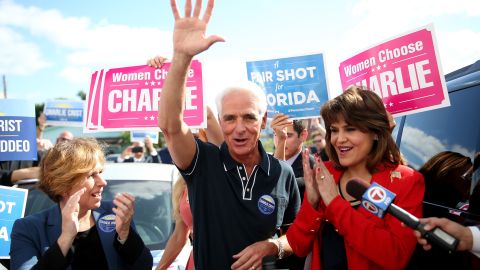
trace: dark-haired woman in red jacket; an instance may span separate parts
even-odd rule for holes
[[[401,164],[401,155],[391,136],[387,114],[381,99],[372,91],[352,87],[339,96],[325,104],[322,108],[321,113],[326,125],[327,152],[331,161],[324,163],[317,157],[316,168],[311,170],[308,164],[304,164],[304,174],[306,190],[302,206],[294,222],[285,236],[276,242],[279,254],[293,252],[299,256],[305,256],[311,253],[310,269],[403,269],[407,264],[415,248],[416,240],[410,228],[403,227],[400,221],[388,214],[382,220],[361,207],[359,202],[346,192],[346,184],[353,179],[361,179],[367,183],[376,182],[396,194],[395,204],[419,218],[422,214],[422,203],[424,192],[424,182],[421,174],[410,168]],[[304,155],[309,154],[307,149]]]

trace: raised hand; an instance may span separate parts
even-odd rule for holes
[[[316,168],[312,169],[310,166],[309,155],[310,152],[308,148],[304,150],[303,149],[302,155],[303,169],[304,173],[304,177],[306,196],[308,201],[312,206],[312,207],[316,209],[320,200],[320,195],[317,184],[316,183],[316,175],[315,170]]]
[[[79,230],[79,221],[78,217],[80,209],[79,202],[80,198],[84,193],[86,189],[82,188],[69,197],[64,204],[61,204],[62,226],[62,231],[60,236],[57,241],[60,248],[65,256],[66,255],[74,240]]]
[[[293,125],[293,121],[286,115],[279,113],[273,117],[273,118],[270,125],[271,127],[274,131],[276,139],[275,143],[276,142],[274,155],[277,159],[284,160],[286,159],[285,155],[286,141],[288,136],[287,135],[287,127]]]
[[[173,48],[175,54],[181,54],[192,57],[208,49],[213,44],[220,41],[224,41],[224,39],[217,35],[205,36],[206,29],[211,16],[214,4],[214,0],[209,0],[202,19],[200,18],[200,14],[202,7],[202,0],[196,0],[192,15],[192,0],[186,0],[185,7],[185,16],[181,18],[177,5],[176,0],[170,0],[173,15],[175,19],[175,23],[173,37]]]
[[[270,126],[273,130],[274,131],[276,136],[281,140],[285,140],[287,137],[287,132],[286,128],[293,125],[293,120],[291,120],[288,116],[281,113],[277,113],[273,118],[270,124]]]
[[[62,233],[68,234],[74,238],[78,232],[79,228],[79,223],[78,216],[80,209],[79,202],[80,198],[83,194],[85,192],[85,188],[82,188],[69,197],[67,201],[61,210],[62,216]]]
[[[121,154],[121,158],[124,159],[128,157],[131,157],[133,153],[132,152],[133,146],[129,146],[127,147],[123,150]]]
[[[118,193],[115,197],[113,202],[116,207],[112,209],[116,216],[115,220],[116,224],[116,231],[118,235],[121,240],[126,240],[128,236],[132,219],[133,217],[135,205],[135,198],[131,194],[127,193]]]
[[[160,56],[155,56],[155,57],[148,60],[147,61],[147,65],[151,67],[157,68],[161,68],[163,65],[167,60],[167,58]]]
[[[316,158],[316,168],[315,181],[319,192],[322,199],[327,207],[331,201],[340,194],[339,193],[337,186],[333,177],[325,166],[323,162],[318,155]]]
[[[147,136],[147,138],[146,136],[144,140],[145,142],[145,147],[151,152],[153,152],[155,150],[152,139],[151,138]]]

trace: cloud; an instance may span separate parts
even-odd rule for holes
[[[93,71],[102,68],[141,65],[145,64],[148,58],[158,55],[169,56],[172,54],[171,42],[171,33],[151,28],[134,28],[126,26],[114,25],[106,25],[97,27],[85,33],[84,38],[86,41],[83,48],[78,48],[67,54],[66,66],[61,73],[64,77],[76,82],[84,82],[84,78],[89,78]]]
[[[216,114],[216,110],[215,99],[217,94],[224,89],[247,79],[245,63],[244,60],[233,58],[221,58],[209,57],[207,61],[201,61],[204,59],[199,59],[202,63],[202,71],[205,103],[210,106]]]
[[[0,24],[6,25],[20,29],[27,29],[32,35],[45,38],[63,47],[68,47],[73,48],[82,45],[82,36],[84,36],[90,23],[89,18],[77,18],[73,17],[67,18],[61,15],[60,11],[54,10],[43,10],[32,6],[26,7],[16,4],[11,1],[4,1],[0,6],[2,16],[0,19]]]
[[[66,16],[57,10],[22,5],[9,0],[0,0],[0,72],[27,75],[45,68],[54,68],[58,75],[77,84],[86,85],[93,71],[101,68],[139,65],[144,63],[148,58],[158,54],[168,56],[172,54],[171,32],[148,27],[132,27],[124,25],[112,24],[107,21],[93,21],[89,18]],[[423,25],[441,16],[467,17],[480,16],[480,0],[439,1],[429,0],[420,1],[408,0],[403,1],[385,0],[360,0],[352,7],[349,14],[341,19],[349,21],[349,27],[343,31],[336,33],[335,37],[317,41],[312,38],[312,42],[325,52],[328,81],[333,97],[341,93],[338,72],[338,63],[365,49],[394,36]],[[475,46],[480,41],[480,33],[466,29],[450,29],[450,32],[441,32],[437,30],[437,38],[439,45],[442,66],[445,73],[469,64],[480,57],[480,51]],[[215,75],[205,74],[213,77],[206,84],[217,84],[217,80],[225,80],[217,74],[225,70],[220,62],[217,68],[209,68]],[[224,46],[230,57],[255,54],[261,48],[243,51],[239,50],[235,55]],[[296,44],[294,39],[291,48],[301,48],[302,44]],[[219,62],[220,60],[208,58],[208,61]],[[469,42],[457,42],[460,40]]]
[[[437,35],[437,39],[440,57],[444,73],[450,72],[469,64],[473,64],[473,62],[480,59],[480,51],[478,47],[480,43],[480,32],[476,32],[469,29],[461,29],[457,31],[444,32],[440,35]]]
[[[456,1],[442,0],[425,0],[421,1],[413,0],[361,0],[356,2],[351,7],[347,5],[344,7],[345,11],[343,20],[346,21],[344,31],[339,31],[334,38],[338,42],[330,43],[331,40],[322,41],[321,45],[327,54],[325,60],[329,90],[331,99],[342,92],[339,74],[338,64],[356,54],[385,41],[433,22],[436,30],[436,36],[443,72],[445,74],[472,63],[480,58],[480,52],[478,48],[480,32],[471,29],[478,29],[478,26],[471,26],[467,29],[459,28],[458,24],[446,31],[443,22],[460,18],[474,18],[480,16],[480,0],[460,0]]]
[[[420,160],[420,164],[411,164],[419,167],[423,164],[430,158],[434,155],[446,149],[456,152],[460,153],[466,156],[471,157],[474,155],[475,151],[471,149],[468,149],[463,146],[456,144],[452,144],[446,140],[442,140],[432,135],[426,133],[422,130],[414,127],[409,126],[405,126],[402,137],[402,145],[407,151],[411,153],[415,156]]]
[[[457,15],[480,16],[480,2],[476,0],[459,0],[455,1],[445,0],[425,0],[421,1],[413,0],[405,0],[401,1],[395,0],[363,0],[358,2],[358,4],[354,6],[354,14],[369,17],[375,20],[383,18],[389,18],[389,21],[402,18],[402,20],[408,21],[414,19],[429,17],[434,17],[448,15]]]
[[[25,7],[9,1],[1,1],[0,6],[0,27],[9,33],[0,35],[0,42],[3,52],[5,47],[11,59],[35,59],[39,60],[36,68],[22,69],[24,75],[48,66],[42,56],[38,46],[32,41],[25,41],[25,37],[20,33],[29,32],[37,41],[48,42],[49,46],[56,49],[54,53],[58,56],[63,57],[64,64],[60,66],[60,75],[74,82],[85,83],[85,79],[90,77],[91,72],[100,68],[123,65],[127,66],[144,64],[148,58],[158,54],[170,56],[172,51],[171,44],[171,32],[151,28],[109,24],[103,21],[96,23],[85,17],[65,17],[57,10],[44,10],[34,7]],[[0,58],[0,67],[12,68],[12,62]],[[26,52],[32,55],[27,58],[21,56]],[[20,69],[21,65],[13,65],[13,69]]]
[[[50,63],[42,57],[40,50],[35,44],[24,40],[23,36],[16,33],[9,28],[0,26],[0,74],[13,75],[23,75],[31,73],[46,67],[50,66]]]
[[[339,63],[352,56],[369,48],[408,31],[424,26],[433,22],[435,27],[437,43],[444,74],[448,73],[469,64],[480,58],[480,51],[477,44],[480,40],[480,32],[473,30],[478,28],[477,26],[466,29],[459,27],[460,24],[455,24],[455,28],[448,28],[447,32],[444,23],[450,20],[458,20],[458,18],[474,18],[480,16],[480,0],[460,0],[456,1],[442,0],[426,0],[422,1],[410,0],[399,1],[395,0],[363,0],[357,2],[350,11],[351,17],[347,19],[353,22],[344,35],[344,39],[335,50],[339,58],[334,59]],[[334,73],[339,71],[335,69],[330,70]],[[336,76],[333,82],[337,85]]]
[[[430,23],[439,18],[447,20],[448,16],[454,16],[455,19],[459,16],[468,16],[473,17],[480,16],[480,1],[468,0],[449,1],[445,0],[426,0],[422,1],[410,0],[399,1],[393,0],[363,0],[358,2],[351,10],[352,16],[351,20],[355,22],[355,24],[348,33],[348,38],[347,42],[351,47],[351,44],[357,44],[356,48],[364,48],[372,46],[372,42],[377,43],[381,42],[388,38]]]
[[[446,148],[446,145],[443,144],[440,139],[428,134],[421,130],[417,128],[406,126],[403,131],[402,142],[403,146],[411,152],[422,161],[422,164],[432,156]]]

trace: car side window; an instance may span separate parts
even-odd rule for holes
[[[402,139],[400,146],[400,150],[406,159],[409,165],[418,170],[423,164],[435,155],[442,151],[450,151],[459,153],[470,158],[473,163],[475,155],[479,150],[480,144],[480,108],[479,104],[480,98],[480,86],[476,86],[450,93],[451,106],[449,107],[419,113],[407,116],[403,130]],[[479,179],[473,179],[477,174],[473,174],[472,183],[472,189]]]

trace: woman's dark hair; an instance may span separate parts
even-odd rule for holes
[[[347,169],[340,164],[338,156],[333,146],[330,141],[331,137],[331,125],[343,118],[346,123],[357,128],[363,132],[370,132],[374,134],[378,137],[375,141],[367,159],[367,168],[371,173],[381,162],[387,162],[393,165],[399,165],[401,160],[400,152],[391,135],[388,117],[383,102],[379,96],[374,92],[364,88],[354,86],[349,88],[340,95],[323,105],[321,111],[321,115],[324,120],[326,129],[326,150],[335,167],[342,170]]]

